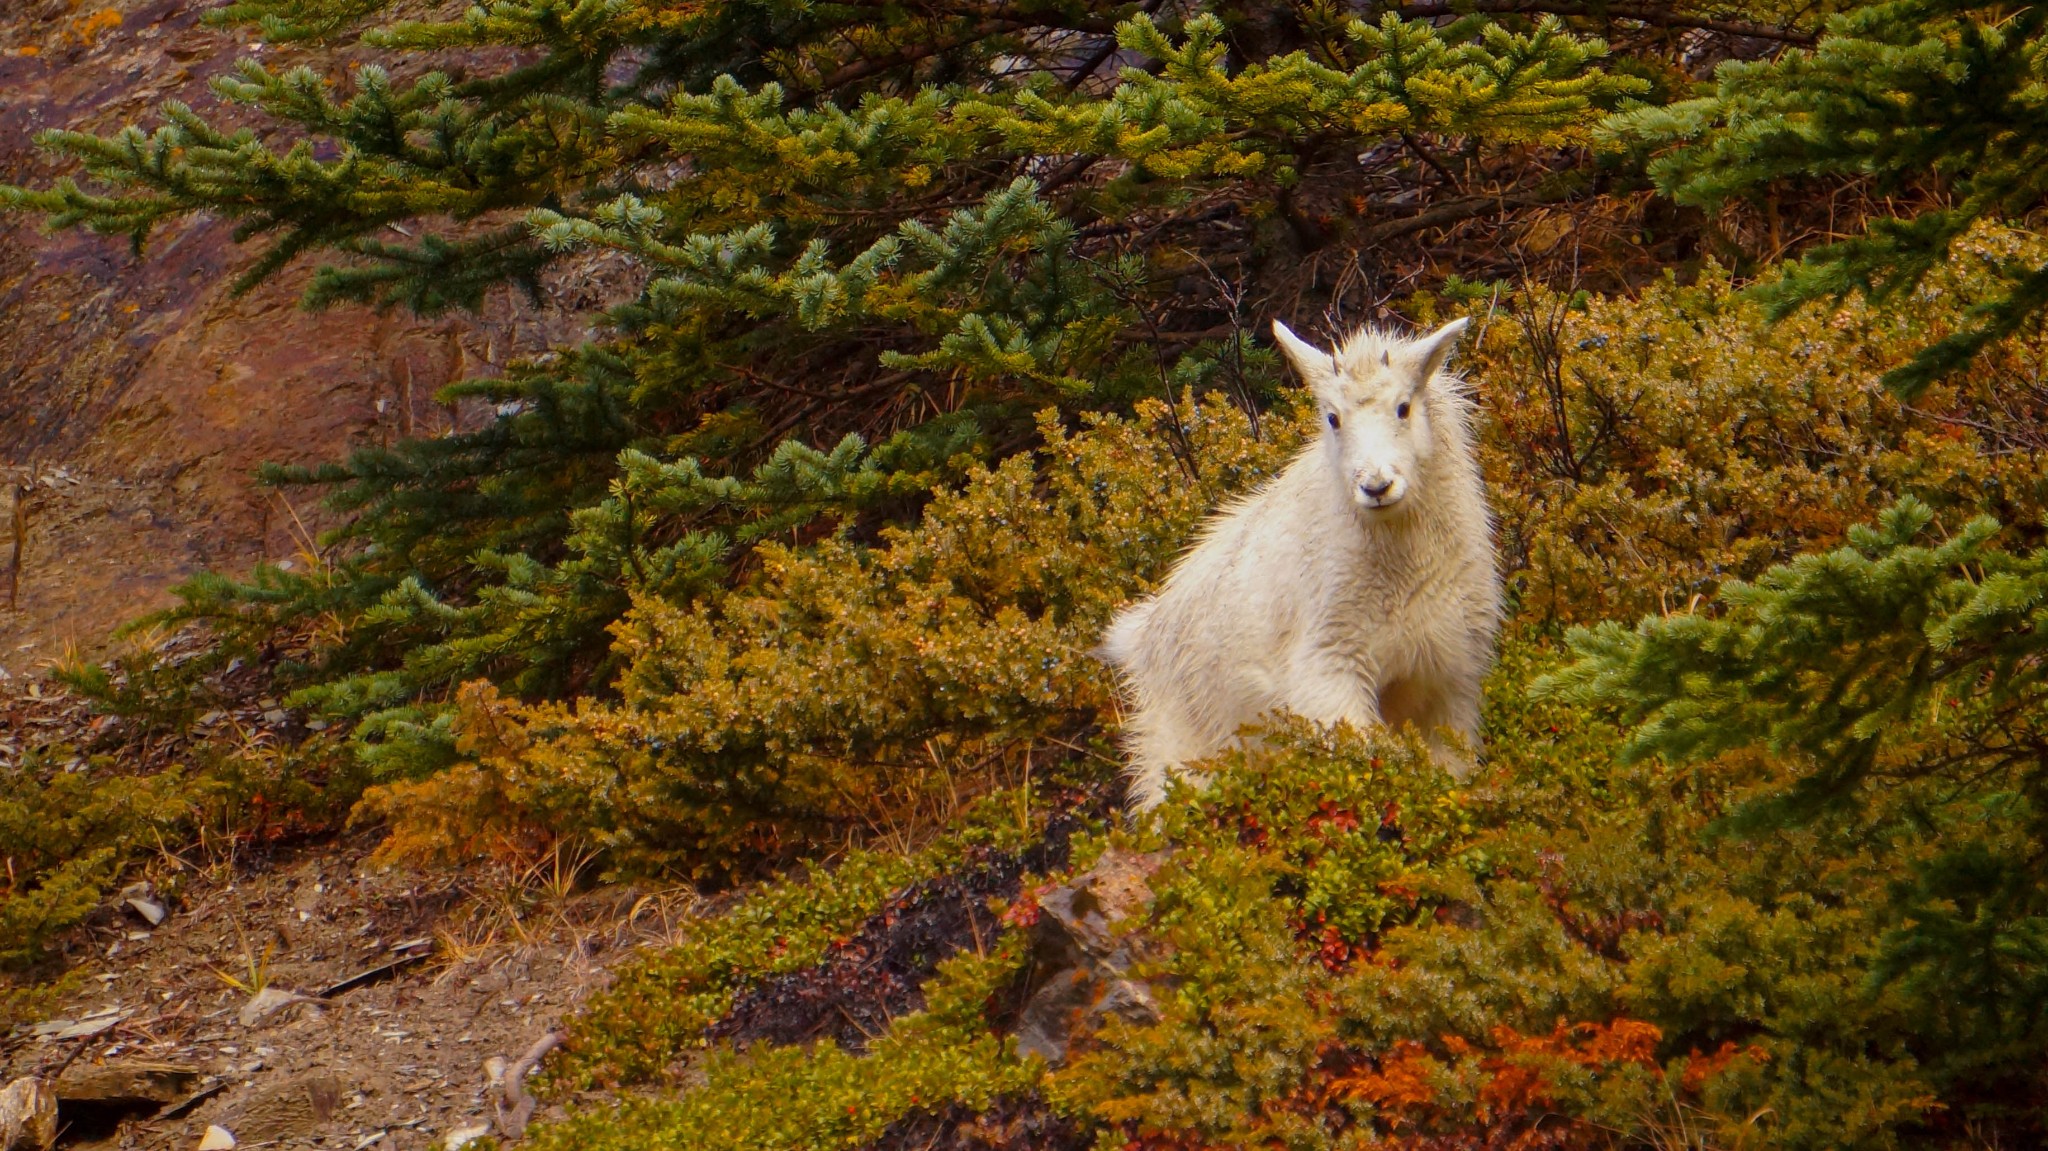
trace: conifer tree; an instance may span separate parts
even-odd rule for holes
[[[154,131],[50,132],[43,143],[78,159],[84,180],[0,191],[0,201],[144,244],[162,221],[203,210],[235,220],[240,238],[265,244],[243,285],[318,255],[306,302],[435,311],[472,307],[500,284],[535,290],[552,262],[591,248],[623,251],[650,275],[639,297],[609,312],[607,336],[448,390],[503,413],[482,430],[358,453],[342,465],[272,472],[273,481],[327,484],[348,520],[332,571],[196,579],[175,616],[213,620],[231,640],[340,619],[310,666],[288,670],[304,704],[343,720],[415,771],[446,759],[445,703],[454,684],[483,675],[529,698],[603,687],[611,622],[635,593],[687,599],[717,585],[752,540],[798,528],[895,518],[969,462],[1029,445],[1038,409],[1124,409],[1137,397],[1224,388],[1251,406],[1279,374],[1243,337],[1254,302],[1280,295],[1311,311],[1401,238],[1583,194],[1591,179],[1578,163],[1594,123],[1645,83],[1600,68],[1605,45],[1549,16],[1412,20],[1302,4],[831,4],[768,0],[483,0],[446,18],[400,19],[380,0],[237,0],[214,18],[255,24],[269,41],[349,39],[442,66],[407,81],[374,64],[336,75],[243,62],[214,88],[262,126],[233,129],[174,103]],[[511,66],[483,69],[474,52],[510,48]]]
[[[1873,928],[1881,933],[1870,991],[1917,1011],[1915,1030],[1940,1058],[1931,1070],[1988,1098],[2028,1099],[2048,1037],[2048,661],[2048,549],[2006,550],[1996,521],[1981,517],[1936,540],[1928,506],[1908,497],[1872,526],[1853,529],[1847,545],[1775,568],[1753,584],[1728,583],[1707,610],[1647,618],[1633,628],[1610,622],[1571,635],[1579,661],[1539,685],[1539,692],[1615,710],[1636,729],[1624,755],[1684,762],[1745,748],[1765,749],[1788,769],[1743,802],[1726,822],[1738,834],[1812,825],[1855,811],[1882,851],[1899,850],[1892,890]]]
[[[1872,194],[1923,207],[1912,215],[1873,218],[1862,235],[1816,247],[1767,290],[1767,299],[1779,316],[1812,301],[1862,294],[1879,303],[1899,299],[1950,255],[1955,241],[1981,221],[2018,220],[2039,209],[2048,195],[2048,13],[2041,8],[1942,0],[1899,0],[1849,9],[1831,18],[1818,44],[1764,60],[1722,64],[1709,95],[1625,114],[1610,127],[1618,138],[1665,149],[1648,167],[1659,188],[1687,204],[1710,206],[1790,180],[1865,180]],[[2048,266],[2016,258],[1994,267],[2001,284],[1976,303],[1966,322],[1887,375],[1887,383],[1904,396],[1916,396],[1934,380],[1967,364],[1986,346],[2037,322],[2048,301]]]

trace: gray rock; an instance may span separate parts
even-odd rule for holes
[[[347,1092],[347,1086],[331,1073],[312,1071],[254,1091],[236,1108],[232,1122],[241,1139],[251,1144],[303,1139],[318,1130],[334,1116]]]
[[[266,987],[241,1008],[237,1019],[245,1027],[256,1027],[285,1009],[299,1003],[321,1003],[322,1001],[314,997],[275,987]]]
[[[57,1097],[44,1080],[34,1077],[22,1077],[0,1088],[0,1151],[45,1151],[54,1144],[57,1133]]]
[[[1074,1041],[1094,1031],[1106,1017],[1141,1023],[1158,1019],[1158,1009],[1150,987],[1130,972],[1141,959],[1152,957],[1152,948],[1136,929],[1149,917],[1153,896],[1148,880],[1165,858],[1163,854],[1134,854],[1111,849],[1086,873],[1040,897],[1038,918],[1033,929],[1033,987],[1016,1029],[1020,1054],[1036,1054],[1055,1066],[1064,1062]]]

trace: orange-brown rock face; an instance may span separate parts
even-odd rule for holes
[[[437,387],[466,375],[488,374],[511,353],[535,351],[579,318],[557,307],[535,314],[507,294],[478,316],[427,320],[351,307],[310,314],[296,306],[308,269],[300,267],[238,299],[228,288],[258,249],[236,245],[220,220],[188,220],[159,232],[139,259],[125,240],[76,231],[48,234],[35,219],[0,217],[0,531],[0,668],[19,675],[74,642],[94,650],[125,620],[170,602],[169,587],[202,568],[242,573],[257,559],[291,559],[321,522],[314,496],[263,489],[251,476],[264,461],[309,463],[335,459],[357,444],[443,430],[457,417],[432,398]],[[221,110],[207,83],[242,55],[338,70],[363,49],[285,52],[199,21],[209,3],[190,0],[34,0],[0,13],[0,181],[44,187],[66,168],[30,140],[45,127],[74,127],[105,133],[134,122],[150,129],[162,100],[179,99],[212,116]],[[16,525],[25,521],[18,581],[9,575]]]

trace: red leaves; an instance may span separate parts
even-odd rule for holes
[[[1322,931],[1317,953],[1318,960],[1329,972],[1338,973],[1348,967],[1355,954],[1363,948],[1345,939],[1335,926],[1325,926]]]
[[[1702,1054],[1696,1048],[1685,1066],[1680,1082],[1685,1093],[1696,1096],[1702,1092],[1707,1083],[1723,1073],[1740,1058],[1758,1063],[1767,1062],[1770,1054],[1764,1049],[1755,1045],[1739,1046],[1732,1041],[1725,1041],[1713,1054]]]
[[[1309,818],[1307,826],[1320,834],[1328,831],[1349,832],[1357,830],[1361,825],[1359,818],[1352,809],[1338,807],[1334,801],[1325,799],[1320,802],[1318,812]],[[1397,804],[1389,806],[1398,808]]]
[[[1042,912],[1040,901],[1041,888],[1033,888],[1022,892],[1016,901],[1005,908],[999,919],[1005,926],[1022,929],[1035,926]]]
[[[1401,1124],[1400,1113],[1407,1109],[1434,1108],[1437,1104],[1437,1082],[1446,1068],[1421,1043],[1400,1040],[1389,1055],[1380,1060],[1378,1067],[1332,1083],[1333,1093],[1341,1097],[1360,1099],[1396,1116],[1392,1121],[1397,1128]]]

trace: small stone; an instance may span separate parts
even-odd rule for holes
[[[145,920],[153,927],[160,925],[167,916],[167,911],[153,884],[147,881],[141,881],[124,886],[115,897],[120,904]]]
[[[238,1016],[240,1023],[246,1027],[255,1027],[279,1012],[297,1003],[319,1003],[318,999],[295,992],[275,987],[266,987],[243,1006]]]
[[[456,1151],[467,1144],[490,1134],[490,1125],[486,1123],[477,1123],[452,1129],[445,1137],[443,1145],[444,1151]]]
[[[230,1151],[237,1146],[235,1137],[226,1129],[217,1125],[208,1125],[194,1151]]]
[[[0,1151],[45,1151],[54,1144],[57,1133],[57,1098],[45,1080],[34,1077],[22,1077],[0,1089]]]

